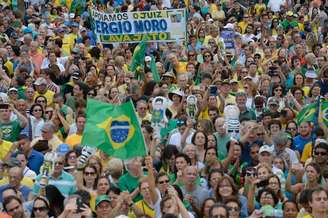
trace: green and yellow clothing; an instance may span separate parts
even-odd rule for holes
[[[148,205],[146,201],[142,200],[140,200],[135,203],[135,207],[136,207],[146,215],[152,218],[155,218],[155,212],[154,208],[153,208],[149,205]]]
[[[11,121],[7,123],[0,123],[0,129],[2,130],[3,134],[3,135],[2,139],[8,141],[13,142],[17,141],[17,139],[22,129],[20,125],[20,123],[18,119]]]
[[[53,102],[53,97],[55,94],[53,91],[49,90],[47,90],[46,93],[42,94],[41,94],[37,92],[35,92],[34,96],[34,100],[39,96],[44,96],[47,100],[47,106],[51,106]]]
[[[73,134],[71,135],[70,135],[66,138],[65,143],[69,145],[70,147],[70,149],[74,149],[77,146],[81,144],[82,136],[83,135],[77,134]]]
[[[2,141],[0,145],[0,160],[2,160],[3,162],[4,159],[10,152],[12,146],[12,142],[7,141],[3,140]]]
[[[135,177],[130,174],[131,173],[127,173],[122,176],[121,176],[119,180],[119,184],[118,184],[121,191],[129,191],[127,192],[132,193],[137,187],[138,189],[139,183],[139,177]],[[135,202],[142,200],[142,196],[139,194],[132,200]]]

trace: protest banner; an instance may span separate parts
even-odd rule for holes
[[[94,33],[96,34],[99,41],[105,44],[111,43],[124,42],[133,43],[145,40],[152,42],[184,41],[186,37],[186,14],[185,9],[178,9],[154,11],[149,11],[129,12],[110,14],[104,13],[90,8],[90,12],[92,19]]]

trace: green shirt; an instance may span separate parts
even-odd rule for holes
[[[3,139],[12,142],[17,141],[17,137],[19,136],[20,132],[22,129],[20,125],[20,123],[17,119],[13,121],[11,121],[8,123],[0,123],[0,128],[2,129],[3,135]]]
[[[216,139],[217,143],[218,158],[220,161],[224,160],[227,156],[227,149],[226,145],[227,143],[231,138],[230,134],[226,134],[222,137],[216,132],[215,131],[214,135]]]
[[[121,191],[129,191],[127,192],[132,193],[139,185],[139,181],[140,177],[134,177],[129,173],[125,173],[124,175],[120,177],[118,185]],[[139,194],[132,200],[135,202],[136,202],[143,199],[141,195]]]

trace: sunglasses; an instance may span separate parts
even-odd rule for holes
[[[33,110],[33,112],[42,112],[42,110],[40,109],[35,109],[37,110]]]
[[[45,103],[45,100],[38,100],[37,103]]]
[[[298,130],[295,128],[287,128],[287,130],[292,131]]]
[[[54,112],[51,110],[49,111],[44,112],[47,114],[52,113]]]
[[[95,172],[84,172],[84,175],[89,176],[91,176],[95,174]]]
[[[40,212],[48,210],[49,209],[45,206],[41,206],[43,207],[33,207],[33,211],[36,211],[34,212],[39,211],[40,211]]]
[[[65,163],[61,162],[55,162],[55,165],[63,165]]]
[[[169,180],[164,180],[162,181],[157,182],[160,184],[169,183]]]
[[[327,152],[314,152],[315,155],[319,155],[323,156],[327,155]]]

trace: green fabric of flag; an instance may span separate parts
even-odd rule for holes
[[[159,82],[160,80],[160,76],[157,70],[155,59],[155,57],[151,56],[151,59],[150,66],[153,77],[153,79],[155,82]]]
[[[87,4],[86,5],[86,0],[73,0],[70,7],[70,13],[74,13],[78,15],[80,15],[85,11]]]
[[[295,119],[298,125],[304,121],[309,121],[314,122],[315,118],[316,120],[316,114],[315,116],[316,109],[318,106],[319,105],[315,102],[310,104],[305,107],[297,114],[296,119]],[[326,100],[322,100],[320,104],[320,109],[322,112],[322,117],[320,117],[325,125],[328,127],[328,101]]]
[[[96,100],[88,99],[87,103],[86,118],[86,124],[82,139],[82,144],[98,148],[110,156],[122,159],[129,159],[138,156],[145,156],[147,153],[142,131],[137,118],[133,104],[131,101],[120,105],[115,105],[106,103]]]
[[[131,63],[131,71],[134,72],[136,71],[138,67],[144,67],[145,57],[147,47],[147,43],[143,40],[138,44],[134,50]]]

